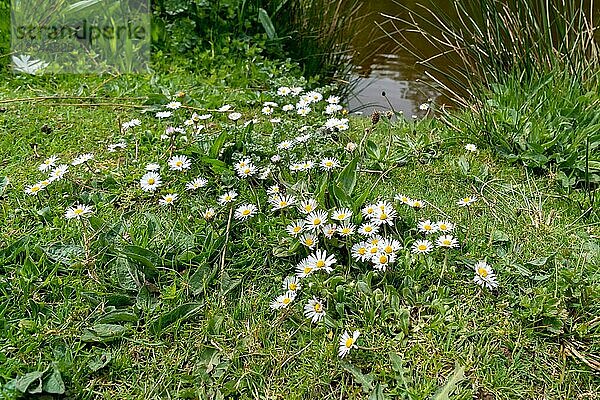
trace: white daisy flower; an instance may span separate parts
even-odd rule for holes
[[[297,206],[298,210],[302,213],[306,214],[310,213],[314,211],[318,208],[318,204],[316,200],[311,198],[303,201]]]
[[[125,142],[120,142],[116,143],[110,144],[107,146],[108,152],[112,153],[117,151],[117,149],[125,149],[127,145],[126,144]]]
[[[140,185],[143,191],[147,191],[152,192],[156,190],[160,186],[162,182],[159,174],[155,172],[147,172],[140,180]]]
[[[272,195],[278,194],[281,193],[281,188],[279,187],[280,186],[276,184],[271,186],[267,189],[267,194]]]
[[[303,116],[303,117],[308,115],[311,111],[311,108],[307,106],[308,107],[304,107],[298,108],[297,113],[298,115]]]
[[[364,236],[371,236],[378,233],[379,229],[378,225],[371,222],[367,222],[362,224],[358,230],[358,233]]]
[[[64,176],[68,171],[69,166],[65,164],[62,164],[57,166],[51,171],[48,179],[52,182],[57,181],[63,178]]]
[[[302,286],[298,277],[294,276],[287,276],[283,281],[283,290],[286,291],[291,291],[296,292],[300,290]]]
[[[466,150],[470,152],[476,152],[477,150],[477,148],[475,144],[468,143],[465,147]]]
[[[343,108],[341,105],[337,104],[328,104],[325,109],[325,114],[331,115],[336,113],[337,112],[342,110]]]
[[[76,204],[73,206],[68,208],[65,213],[65,218],[68,219],[80,219],[92,213],[92,208],[82,204]]]
[[[418,223],[418,228],[421,233],[430,234],[432,234],[436,232],[438,228],[436,224],[434,224],[429,220],[423,220]]]
[[[334,210],[331,216],[331,219],[339,221],[344,221],[350,218],[351,218],[352,214],[353,214],[351,210],[347,208],[341,208],[343,209],[338,209]]]
[[[237,112],[235,112],[230,114],[229,113],[228,117],[230,120],[235,121],[239,120],[242,116],[242,114]]]
[[[291,150],[294,146],[294,141],[284,140],[277,145],[277,149],[280,150]]]
[[[323,99],[323,95],[320,93],[316,91],[310,91],[312,92],[308,92],[305,96],[312,102],[315,103],[320,101]]]
[[[307,259],[305,259],[303,260],[297,264],[296,269],[296,276],[300,278],[305,278],[312,274],[314,271],[314,267],[308,264]]]
[[[25,188],[25,193],[31,195],[36,195],[40,192],[44,190],[44,187],[42,183],[40,182],[38,182]]]
[[[273,114],[274,110],[273,107],[268,106],[264,106],[261,111],[264,115],[269,115]]]
[[[334,236],[337,231],[338,233],[338,228],[336,225],[332,224],[326,224],[321,227],[321,230],[325,237],[329,239],[330,239]]]
[[[313,296],[313,299],[309,300],[304,307],[304,315],[308,318],[314,323],[318,322],[324,317],[325,313],[325,308],[323,304],[320,300]]]
[[[323,225],[327,223],[328,216],[326,212],[322,211],[313,211],[306,216],[305,220],[307,224],[307,229],[315,230],[319,228]]]
[[[231,190],[220,196],[219,195],[218,202],[220,205],[224,205],[232,202],[236,199],[237,195],[236,191]]]
[[[492,290],[497,288],[498,284],[496,276],[491,266],[484,261],[478,261],[474,267],[475,271],[474,282],[481,286],[486,287]]]
[[[293,222],[286,226],[286,230],[290,235],[295,237],[304,231],[305,222],[302,220],[297,220]]]
[[[431,242],[427,240],[417,240],[412,246],[411,251],[415,254],[425,254],[430,252],[433,250],[433,246]]]
[[[411,201],[409,205],[415,209],[421,209],[425,207],[425,205],[424,201],[420,200],[411,199]]]
[[[179,109],[182,105],[182,103],[177,101],[172,101],[165,105],[166,108],[169,109],[174,110]]]
[[[394,197],[394,199],[395,199],[406,205],[412,206],[412,199],[409,197],[403,194],[399,194]]]
[[[338,160],[334,158],[324,158],[320,163],[320,168],[324,171],[330,171],[340,166],[340,164]]]
[[[371,262],[373,263],[374,268],[380,271],[385,271],[389,265],[395,261],[395,254],[387,254],[383,252],[379,252],[379,253],[375,255],[371,258]]]
[[[170,111],[160,111],[155,114],[156,118],[163,119],[168,118],[172,116],[172,112]]]
[[[295,300],[296,296],[296,292],[292,291],[288,291],[284,294],[279,296],[271,303],[270,307],[273,309],[282,309],[287,307]]]
[[[181,171],[189,169],[191,166],[191,161],[184,155],[178,155],[180,156],[175,156],[171,157],[168,161],[168,163],[170,170]]]
[[[238,166],[235,167],[237,175],[241,178],[246,178],[256,174],[257,172],[257,168],[251,163],[247,163],[249,164],[245,164],[245,166],[238,167]]]
[[[312,249],[317,245],[318,241],[317,235],[310,233],[307,232],[302,234],[298,237],[299,242],[310,249]]]
[[[451,235],[443,235],[437,238],[436,245],[439,247],[451,248],[455,248],[459,246],[458,241],[458,240]]]
[[[402,246],[400,242],[395,239],[387,238],[378,241],[377,246],[382,253],[389,255],[391,255],[395,253],[400,250]]]
[[[192,181],[187,183],[186,186],[186,190],[193,191],[204,187],[208,184],[207,180],[201,177],[198,177]]]
[[[372,219],[375,218],[377,210],[378,210],[375,204],[369,204],[362,208],[361,212],[364,217]]]
[[[305,88],[299,87],[292,87],[291,90],[293,95],[296,96],[300,95],[300,93],[302,93],[304,89]]]
[[[297,136],[294,140],[298,143],[302,143],[306,142],[311,138],[311,134],[304,134],[306,135]]]
[[[337,233],[341,236],[343,237],[347,237],[353,235],[356,229],[356,226],[348,221],[344,221],[337,229]]]
[[[352,258],[358,261],[365,261],[371,258],[372,256],[369,251],[369,248],[372,246],[366,242],[363,242],[365,241],[354,244],[351,249],[351,254]],[[377,247],[375,245],[375,251],[377,251]]]
[[[219,112],[225,112],[229,111],[232,107],[231,105],[227,104],[224,105],[218,109],[216,110]]]
[[[145,170],[148,171],[158,171],[160,169],[160,165],[157,163],[150,163],[146,165]]]
[[[339,343],[339,347],[338,356],[343,359],[353,348],[357,348],[356,342],[360,334],[359,330],[355,330],[352,334],[352,337],[346,330],[341,337]]]
[[[91,153],[87,153],[79,156],[74,159],[71,164],[74,166],[76,166],[87,162],[88,161],[93,159],[94,157],[95,156]]]
[[[39,171],[45,172],[55,166],[55,164],[58,160],[59,159],[57,156],[53,155],[42,162],[38,167]]]
[[[306,260],[307,264],[315,270],[322,270],[329,273],[333,271],[333,267],[337,261],[334,255],[330,255],[328,256],[326,250],[318,250],[313,254],[309,255]]]
[[[468,196],[461,199],[457,202],[458,205],[463,207],[467,207],[474,203],[476,200],[477,202],[477,198],[478,197],[474,196],[471,197]]]
[[[453,231],[454,227],[454,224],[448,221],[439,221],[435,224],[437,228],[437,230],[438,230],[443,233],[447,233]]]
[[[122,130],[125,131],[131,128],[142,125],[141,124],[141,121],[138,119],[132,119],[132,120],[125,122],[122,125]]]
[[[288,87],[284,86],[277,89],[277,95],[282,96],[287,96],[291,94],[292,92],[292,90]]]
[[[339,104],[340,101],[340,97],[332,95],[331,96],[330,95],[326,101],[326,102],[330,104]]]
[[[178,194],[176,193],[170,193],[172,194],[167,194],[162,196],[162,199],[159,199],[159,204],[165,206],[173,205],[177,199],[178,198]]]
[[[282,107],[282,109],[283,111],[288,112],[295,110],[295,106],[292,104],[287,104]]]
[[[375,215],[372,220],[373,223],[380,225],[386,224],[392,226],[396,217],[397,213],[394,209],[390,207],[386,207],[385,209],[377,209]]]
[[[280,194],[278,195],[274,195],[273,197],[269,198],[269,202],[272,206],[274,211],[288,207],[294,204],[295,203],[295,199],[293,196],[289,195]]]
[[[253,204],[245,204],[240,206],[235,210],[234,217],[235,219],[244,221],[245,220],[251,217],[256,214],[257,210],[257,207]]]
[[[214,217],[216,213],[214,209],[212,208],[207,208],[203,213],[203,218],[208,221],[209,220],[210,220]]]

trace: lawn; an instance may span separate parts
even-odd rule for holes
[[[531,169],[501,157],[486,143],[439,120],[432,108],[409,121],[392,113],[370,116],[348,115],[335,99],[335,87],[319,87],[301,78],[296,65],[266,59],[249,47],[241,56],[212,59],[208,53],[193,73],[186,66],[157,60],[155,75],[111,76],[5,76],[0,85],[0,393],[6,398],[136,399],[172,398],[301,399],[597,399],[600,392],[600,219],[584,188],[565,188],[556,170]]]

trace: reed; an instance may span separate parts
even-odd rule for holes
[[[437,2],[430,1],[421,5],[419,13],[407,9],[408,17],[386,15],[389,23],[388,32],[402,47],[413,53],[430,72],[430,77],[445,89],[458,104],[469,107],[476,105],[481,89],[486,89],[495,83],[502,83],[515,76],[523,82],[538,78],[552,71],[561,70],[582,81],[597,79],[600,62],[600,55],[593,18],[594,0],[454,0],[452,13],[442,10]],[[426,57],[410,44],[416,35],[417,39],[426,41],[437,51],[434,56]],[[443,64],[456,66],[442,68]]]

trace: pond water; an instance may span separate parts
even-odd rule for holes
[[[352,45],[358,54],[352,59],[357,68],[357,73],[354,78],[355,88],[354,92],[349,98],[349,110],[354,111],[361,111],[366,114],[370,113],[374,110],[390,110],[389,101],[396,111],[401,111],[407,116],[423,113],[419,109],[419,105],[431,99],[440,104],[449,102],[439,93],[434,82],[425,75],[425,68],[417,64],[416,58],[398,45],[397,41],[402,39],[398,34],[385,34],[394,30],[388,18],[382,17],[381,13],[395,16],[406,17],[408,13],[407,9],[423,14],[422,0],[364,0],[359,13],[364,17],[359,20],[359,33],[352,39]],[[428,55],[434,55],[434,50],[427,42],[415,36],[409,39],[418,52]],[[452,1],[438,1],[437,6],[451,13]],[[600,17],[600,1],[595,6],[596,15]],[[441,64],[442,68],[452,66]],[[382,97],[382,92],[386,92],[386,97]]]

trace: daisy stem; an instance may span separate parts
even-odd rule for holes
[[[444,274],[445,274],[447,267],[448,255],[448,251],[444,251],[444,259],[442,269],[439,280],[438,286],[440,286],[440,284]]]
[[[226,253],[228,243],[231,224],[232,217],[233,213],[233,205],[230,206],[230,207],[227,225],[226,230],[226,235],[221,256],[220,271],[222,276],[224,272]]]

